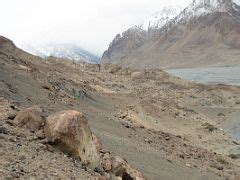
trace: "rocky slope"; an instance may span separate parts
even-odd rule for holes
[[[175,18],[164,25],[159,31],[158,35],[151,38],[140,47],[127,56],[121,59],[115,59],[105,60],[104,55],[102,61],[115,63],[124,66],[128,66],[142,68],[158,67],[161,68],[178,68],[195,67],[218,66],[239,65],[239,49],[240,27],[239,23],[240,19],[240,7],[231,0],[218,0],[214,1],[208,0],[195,0]]]
[[[111,43],[108,50],[104,52],[102,62],[110,62],[113,60],[111,59],[116,59],[120,60],[125,58],[125,57],[129,55],[135,50],[142,46],[148,39],[148,32],[143,29],[140,27],[136,26],[129,29],[123,33],[122,34],[118,34],[115,38]]]
[[[71,110],[70,117],[80,116],[76,111],[80,112],[87,119],[92,132],[101,139],[106,154],[99,157],[104,160],[106,169],[111,168],[107,157],[109,154],[113,156],[118,155],[127,159],[130,164],[151,179],[182,180],[191,179],[239,179],[240,174],[239,147],[239,142],[233,140],[223,128],[225,123],[229,123],[232,113],[240,111],[240,91],[239,87],[220,85],[214,85],[210,86],[188,82],[171,76],[163,71],[154,69],[148,70],[125,69],[112,64],[99,65],[83,63],[74,63],[60,59],[50,58],[44,60],[26,53],[18,49],[10,40],[0,37],[0,150],[0,177],[21,177],[63,178],[70,177],[83,179],[100,178],[108,178],[112,171],[93,170],[87,167],[83,162],[67,153],[62,151],[59,145],[67,144],[74,148],[77,143],[73,143],[78,138],[72,134],[71,142],[64,134],[70,130],[63,125],[72,128],[80,134],[71,124],[75,122],[76,118],[70,118],[72,123],[68,124],[62,116],[62,110]],[[53,130],[57,132],[47,134],[47,138],[51,142],[42,141],[44,135],[28,130],[29,125],[19,126],[12,112],[36,105],[42,109],[41,117],[46,117],[47,121],[44,126],[45,132],[51,132],[52,127],[56,127],[55,118],[59,121],[59,125]],[[112,166],[117,167],[122,163],[124,171],[114,171],[113,174],[122,176],[122,179],[128,179],[130,165],[126,165],[126,161],[118,158],[109,158],[114,160]],[[85,158],[84,149],[80,147],[79,156]]]

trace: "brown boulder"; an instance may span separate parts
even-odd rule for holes
[[[138,171],[130,166],[127,161],[121,158],[121,157],[116,156],[112,158],[112,172],[117,176],[122,177],[123,180],[143,180],[147,179],[143,176],[143,174]]]
[[[13,124],[20,127],[26,126],[30,131],[35,132],[40,129],[43,124],[43,119],[41,118],[41,114],[42,110],[39,108],[35,106],[33,107],[27,108],[20,111],[14,119]]]
[[[89,127],[87,119],[79,112],[72,110],[68,110],[66,111],[62,111],[49,116],[46,121],[45,128],[45,133],[48,141],[59,144],[63,151],[67,152],[76,157],[80,158],[83,164],[87,165],[92,168],[96,168],[99,164],[100,158],[95,145],[93,139],[92,133]]]

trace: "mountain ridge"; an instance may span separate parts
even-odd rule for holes
[[[42,45],[32,44],[22,44],[21,47],[26,51],[37,56],[44,58],[51,56],[58,58],[62,58],[77,61],[82,61],[90,63],[95,63],[95,64],[99,63],[99,57],[90,52],[85,50],[77,45],[68,43],[50,43]]]
[[[233,66],[239,64],[239,59],[240,55],[239,51],[240,47],[240,6],[232,1],[220,0],[215,1],[213,0],[200,0],[198,1],[194,1],[176,17],[167,23],[161,28],[149,39],[142,44],[139,48],[135,49],[129,54],[120,59],[114,58],[106,59],[103,55],[102,63],[108,62],[118,64],[125,67],[148,68],[156,67],[159,68],[184,68],[195,67],[218,66]]]
[[[102,59],[106,59],[102,61],[104,62],[110,62],[112,58],[113,59],[121,59],[127,56],[133,52],[135,50],[139,48],[146,42],[158,33],[159,29],[166,23],[171,20],[179,13],[180,13],[180,9],[172,6],[169,6],[164,8],[160,11],[146,20],[141,24],[136,25],[132,27],[120,34],[117,34],[116,36],[110,44],[108,50],[106,50],[103,54]]]

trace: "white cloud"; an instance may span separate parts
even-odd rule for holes
[[[173,5],[186,6],[192,0],[103,0],[48,0],[20,0],[0,0],[1,4],[0,19],[1,23],[0,34],[10,38],[18,44],[23,42],[30,43],[45,43],[49,42],[70,43],[76,43],[84,48],[85,48],[99,54],[103,52],[116,34],[125,30],[130,27],[143,21],[147,17],[159,10],[166,5]]]

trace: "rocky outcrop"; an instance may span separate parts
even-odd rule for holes
[[[20,111],[14,119],[13,123],[17,126],[22,127],[27,127],[30,131],[35,132],[39,130],[42,126],[43,124],[43,120],[41,116],[41,114],[42,110],[38,107],[34,106],[34,107],[27,108]]]
[[[45,133],[48,140],[53,143],[60,145],[61,149],[66,152],[72,155],[81,159],[82,163],[89,166],[93,168],[93,169],[99,165],[100,159],[97,149],[94,142],[92,133],[89,127],[88,122],[84,115],[79,112],[71,110],[66,111],[62,111],[49,116],[46,121],[45,128]]]

